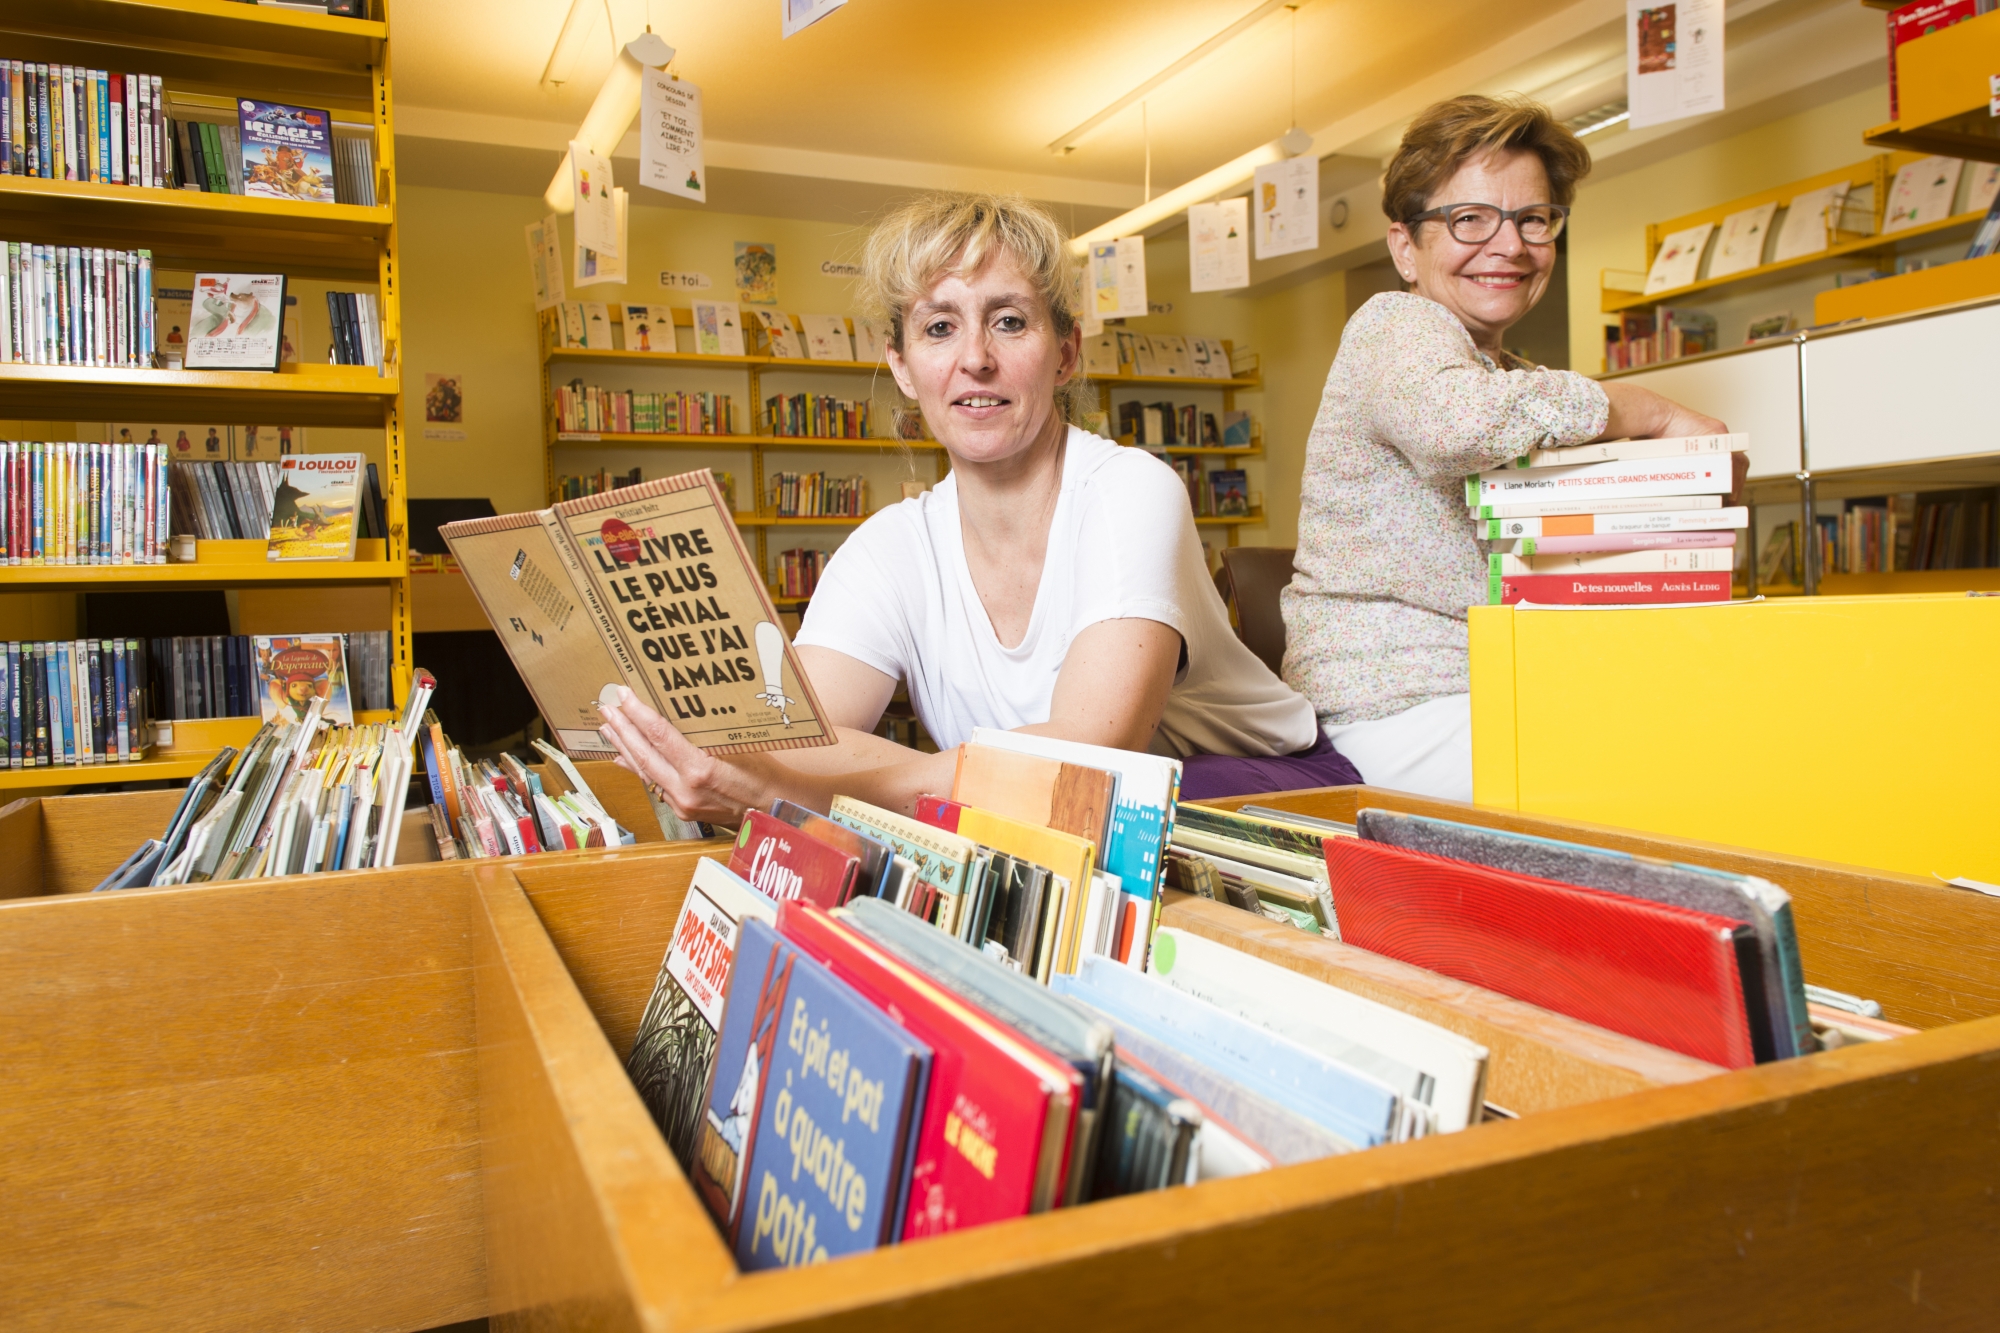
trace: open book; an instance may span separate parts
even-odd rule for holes
[[[608,685],[626,684],[698,746],[718,754],[832,744],[832,734],[710,471],[703,469],[533,511],[450,524],[439,529],[562,748],[575,757],[607,757],[615,751],[598,733],[600,692]]]

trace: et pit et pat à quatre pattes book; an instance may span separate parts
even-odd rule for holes
[[[698,747],[720,754],[827,745],[835,740],[712,473],[703,469],[527,512],[444,525],[440,532],[563,749],[575,758],[608,758],[615,753],[599,733],[599,698],[608,685],[625,684]]]

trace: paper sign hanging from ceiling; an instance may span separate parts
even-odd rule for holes
[[[1724,16],[1722,0],[1676,0],[1665,4],[1626,0],[1628,128],[1638,129],[1724,109]]]
[[[1195,292],[1232,290],[1245,287],[1249,284],[1248,217],[1249,200],[1243,196],[1213,203],[1193,205],[1188,212],[1190,243],[1190,289]]]
[[[623,283],[627,281],[627,236],[629,221],[629,196],[623,188],[613,187],[610,192],[617,249],[611,253],[600,252],[585,246],[579,241],[574,248],[574,284],[579,287],[608,282]]]
[[[570,157],[574,195],[574,237],[576,246],[604,255],[615,255],[617,251],[616,218],[612,195],[613,177],[610,159],[598,155],[579,139],[570,142]]]
[[[648,68],[643,74],[640,122],[641,183],[658,190],[705,202],[707,182],[703,153],[702,102],[699,87],[673,78],[664,71]]]
[[[560,255],[560,241],[556,215],[550,214],[540,222],[527,225],[526,232],[535,292],[535,302],[538,312],[559,306],[566,298]]]
[[[1114,241],[1096,242],[1091,245],[1089,282],[1092,296],[1092,309],[1098,319],[1139,317],[1148,314],[1143,237],[1127,237]]]
[[[781,38],[788,38],[826,17],[845,4],[848,0],[782,0],[783,9]]]
[[[1259,166],[1254,173],[1252,200],[1255,215],[1256,259],[1263,260],[1318,248],[1318,158],[1308,155]]]

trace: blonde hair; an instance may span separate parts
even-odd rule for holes
[[[1542,160],[1550,185],[1550,203],[1567,206],[1573,202],[1577,182],[1592,169],[1590,151],[1541,104],[1516,94],[1500,97],[1465,95],[1434,104],[1419,115],[1408,128],[1384,176],[1382,207],[1390,220],[1406,223],[1427,209],[1430,196],[1449,181],[1466,161],[1492,150],[1532,151]]]
[[[1007,256],[1022,268],[1048,309],[1057,340],[1067,340],[1077,323],[1073,304],[1078,266],[1069,254],[1063,230],[1046,210],[1018,195],[933,193],[919,195],[889,212],[874,226],[863,251],[860,295],[869,313],[886,322],[891,343],[903,350],[907,311],[944,277],[973,273],[998,254]],[[1054,400],[1066,419],[1077,419],[1084,376],[1080,362],[1071,381],[1055,389]]]

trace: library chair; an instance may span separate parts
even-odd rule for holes
[[[1286,638],[1285,627],[1280,608],[1280,594],[1292,579],[1295,548],[1241,547],[1223,548],[1216,582],[1226,605],[1234,605],[1239,638],[1277,674],[1281,674]]]

